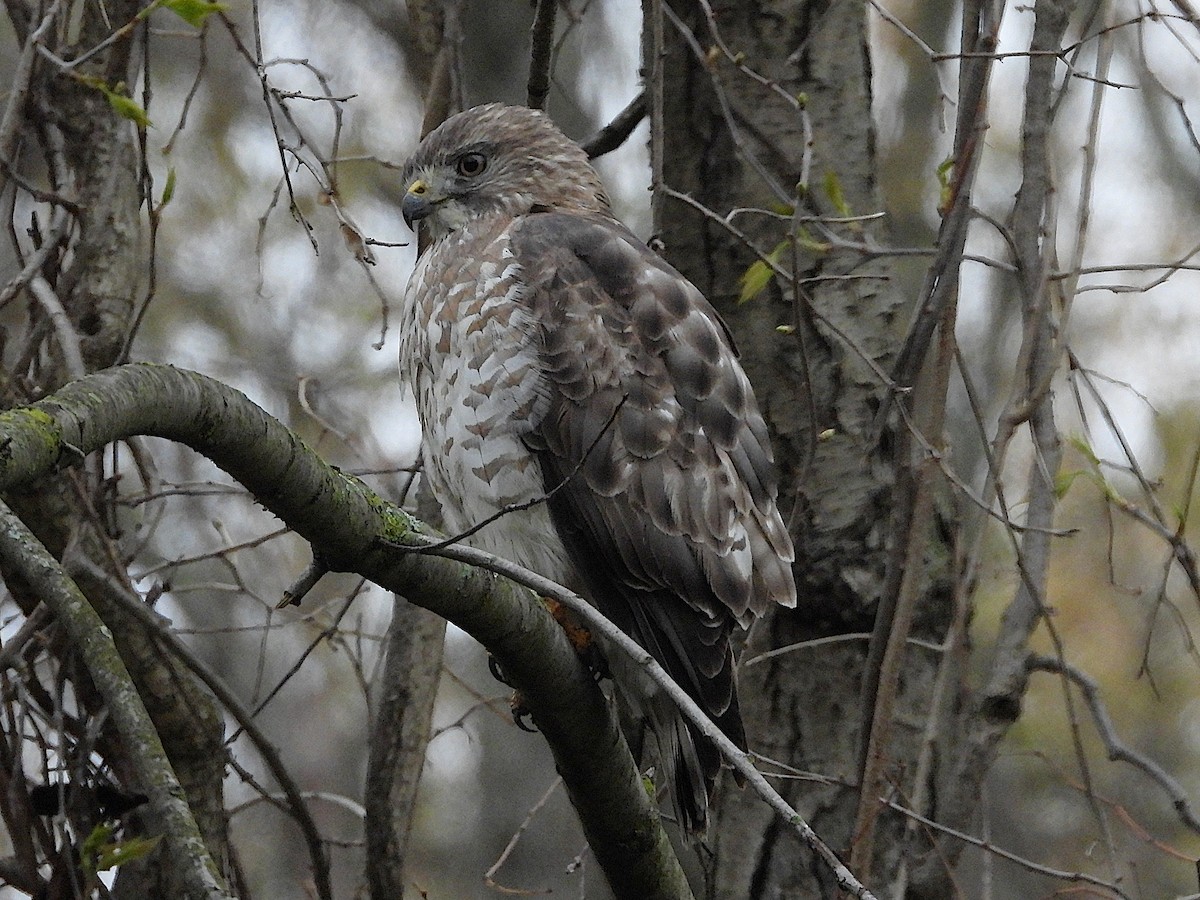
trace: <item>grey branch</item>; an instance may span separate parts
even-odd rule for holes
[[[647,98],[644,89],[615,117],[595,134],[580,144],[590,159],[595,159],[620,147],[646,116],[647,112]]]
[[[544,109],[551,85],[550,72],[552,62],[557,0],[539,0],[532,29],[530,68],[527,86],[527,104],[531,109]]]
[[[211,858],[154,726],[105,625],[74,582],[64,574],[61,566],[5,503],[0,502],[0,558],[10,570],[24,579],[51,610],[74,644],[124,741],[129,760],[148,795],[151,810],[163,828],[172,870],[185,900],[233,900],[216,878],[216,866]]]

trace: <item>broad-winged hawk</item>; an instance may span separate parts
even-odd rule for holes
[[[575,589],[649,651],[737,745],[747,746],[735,686],[730,634],[735,624],[747,626],[773,604],[794,606],[793,547],[776,507],[776,477],[766,428],[725,325],[699,291],[619,222],[585,153],[540,112],[490,103],[452,117],[425,138],[404,169],[403,215],[428,229],[429,246],[419,258],[405,293],[400,372],[413,389],[423,431],[423,469],[451,532],[464,531],[507,507],[550,495],[547,501],[500,517],[470,537],[469,542]],[[676,814],[688,832],[702,832],[720,759],[714,746],[682,721],[672,702],[619,652],[608,653],[619,700],[653,731]]]

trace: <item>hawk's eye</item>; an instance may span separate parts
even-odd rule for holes
[[[487,160],[483,153],[476,152],[473,152],[465,154],[458,159],[456,165],[456,170],[459,175],[466,177],[475,177],[483,173],[487,165]]]

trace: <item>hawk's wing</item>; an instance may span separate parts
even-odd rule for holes
[[[550,396],[548,411],[527,441],[538,455],[548,491],[562,484],[549,501],[554,524],[598,607],[646,648],[738,744],[745,741],[734,699],[729,633],[735,619],[745,625],[773,604],[795,605],[791,541],[776,509],[776,479],[766,428],[724,325],[700,292],[616,221],[604,217],[546,212],[525,216],[512,230],[512,250],[524,284],[524,300],[538,324],[543,375]]]

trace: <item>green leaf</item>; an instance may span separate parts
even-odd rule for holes
[[[837,175],[833,170],[825,172],[824,183],[825,192],[839,214],[844,217],[848,217],[852,215],[851,209],[845,197]]]
[[[102,93],[110,105],[117,114],[133,121],[141,128],[149,127],[151,123],[144,109],[128,96],[124,82],[119,82],[114,86],[110,86],[102,79],[98,77],[80,74],[75,74],[76,80]]]
[[[86,871],[93,874],[114,868],[132,860],[140,858],[151,852],[160,841],[161,835],[146,838],[134,837],[115,842],[111,840],[114,833],[114,825],[102,822],[96,826],[84,841],[81,851],[81,859]]]
[[[102,89],[110,105],[117,114],[132,121],[141,128],[150,127],[151,123],[145,110],[131,98],[112,90]]]
[[[209,16],[219,12],[228,11],[228,4],[209,0],[163,0],[162,6],[174,13],[194,27],[202,27]]]
[[[653,777],[643,774],[641,778],[643,788],[648,796],[653,800],[655,799],[657,795]]]
[[[948,188],[950,183],[950,173],[952,172],[955,162],[954,157],[949,156],[941,162],[937,168],[936,172],[939,184],[943,188]]]
[[[114,844],[105,844],[103,853],[98,857],[96,865],[96,872],[103,871],[120,866],[130,861],[141,858],[152,852],[161,839],[161,834],[146,838],[142,837],[133,837]]]
[[[741,289],[738,300],[738,305],[747,302],[755,297],[767,286],[773,275],[773,269],[761,260],[755,260],[741,276]]]
[[[172,199],[175,191],[176,183],[176,170],[173,166],[169,168],[159,204],[160,210],[166,206]]]
[[[787,246],[787,241],[779,243],[767,256],[765,260],[757,260],[749,266],[740,278],[741,288],[738,300],[739,305],[756,297],[770,282],[774,274],[774,266]]]
[[[1069,443],[1087,460],[1094,466],[1099,467],[1101,461],[1087,442],[1083,438],[1073,435],[1069,439]]]
[[[829,243],[816,240],[806,228],[801,228],[797,230],[796,239],[798,246],[814,254],[823,254],[829,252],[832,246]]]
[[[98,823],[85,839],[81,849],[81,858],[86,870],[93,873],[98,871],[95,867],[95,861],[102,851],[103,847],[108,844],[114,832],[114,826],[105,822]]]
[[[955,162],[954,157],[947,157],[937,168],[936,173],[940,188],[938,209],[947,210],[951,201],[952,192],[951,183],[951,175]]]
[[[1056,499],[1061,499],[1066,495],[1076,478],[1085,474],[1081,469],[1067,472],[1061,471],[1055,475],[1054,491]]]

